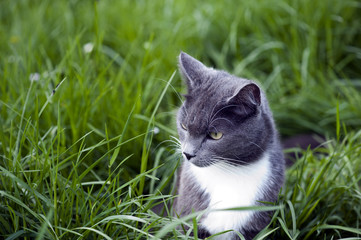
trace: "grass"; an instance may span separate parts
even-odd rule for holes
[[[200,59],[207,64],[260,82],[266,91],[282,138],[301,133],[314,133],[327,137],[327,142],[320,148],[307,150],[287,172],[287,180],[280,196],[277,209],[269,226],[259,234],[258,239],[361,239],[361,194],[359,173],[361,169],[361,96],[360,92],[361,84],[361,4],[357,1],[287,1],[210,1],[206,2],[138,1],[15,1],[3,0],[0,6],[0,239],[141,239],[162,238],[197,239],[188,232],[182,233],[177,226],[186,224],[196,231],[200,213],[194,213],[184,219],[157,216],[151,209],[160,201],[168,202],[173,200],[174,174],[180,160],[171,137],[176,137],[174,115],[184,90],[177,71],[177,55],[182,50]]]

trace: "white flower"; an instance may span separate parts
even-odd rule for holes
[[[152,45],[151,42],[147,41],[148,42],[144,42],[143,46],[145,50],[147,50],[151,49]]]
[[[90,43],[86,43],[83,47],[83,49],[84,53],[88,53],[92,52],[94,48],[94,44],[89,42]]]
[[[36,72],[37,73],[31,73],[29,77],[29,80],[32,81],[38,81],[40,78],[40,74]]]
[[[159,133],[160,131],[161,130],[157,127],[154,127],[153,132],[155,135]]]

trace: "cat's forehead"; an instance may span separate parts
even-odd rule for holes
[[[186,95],[186,98],[193,107],[205,109],[228,98],[233,95],[237,87],[237,82],[235,85],[235,80],[229,74],[222,72],[218,71],[212,73],[207,76],[207,80],[201,82],[197,87],[193,88],[191,92]]]
[[[186,113],[185,116],[185,120],[190,132],[197,134],[201,134],[208,130],[210,122],[212,119],[212,117],[218,110],[226,101],[228,95],[230,95],[229,91],[225,91],[225,89],[218,85],[213,84],[206,86],[204,85],[194,91],[192,95],[187,95],[186,100],[184,105]]]

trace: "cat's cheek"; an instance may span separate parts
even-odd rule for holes
[[[210,152],[214,152],[214,153],[218,151],[220,149],[224,149],[224,147],[227,147],[227,143],[226,145],[225,142],[228,142],[223,139],[224,137],[224,135],[222,138],[218,140],[210,139],[207,141],[207,148]]]
[[[219,140],[218,142],[213,141],[213,142],[208,145],[208,153],[210,157],[215,157],[215,156],[219,157],[222,156],[228,156],[230,152],[230,147],[232,146],[232,142],[224,140],[222,141]]]

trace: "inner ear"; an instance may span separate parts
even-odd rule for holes
[[[248,115],[255,111],[257,107],[261,105],[261,95],[260,88],[256,85],[257,84],[251,83],[239,89],[229,100],[227,104],[234,105],[234,110],[237,114],[244,115]]]
[[[260,106],[261,104],[261,96],[259,87],[255,84],[253,83],[251,83],[247,85],[238,90],[229,100],[229,103],[242,104],[253,105]]]

